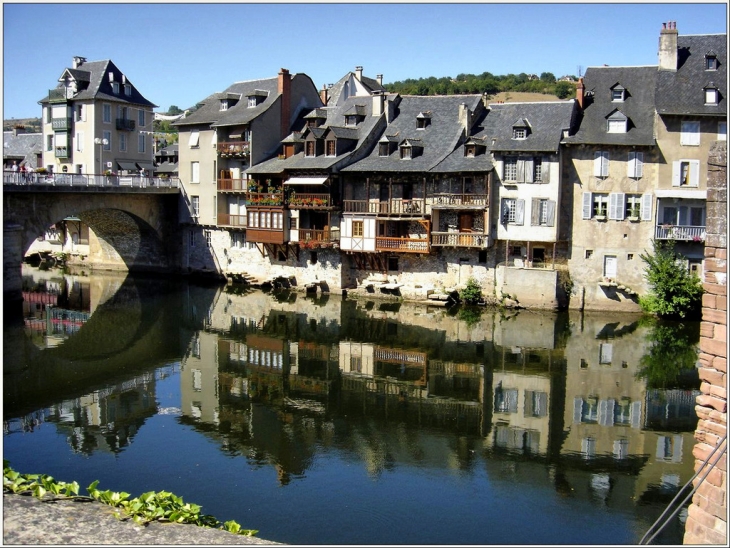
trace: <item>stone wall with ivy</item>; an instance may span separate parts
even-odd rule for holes
[[[711,149],[708,160],[707,231],[705,251],[703,310],[700,335],[699,376],[702,381],[696,407],[699,421],[695,434],[696,443],[693,450],[696,471],[706,461],[718,463],[700,483],[705,474],[706,467],[695,480],[695,486],[699,485],[690,505],[685,530],[684,544],[718,544],[727,545],[727,442],[722,440],[727,431],[727,210],[727,171],[726,142],[718,141]],[[722,444],[714,456],[710,456],[713,450]]]

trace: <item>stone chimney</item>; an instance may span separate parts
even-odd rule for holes
[[[384,111],[384,107],[385,95],[379,91],[374,91],[372,97],[373,97],[373,101],[372,116],[381,116]]]
[[[584,107],[584,94],[585,88],[584,84],[583,77],[579,77],[578,82],[576,88],[576,100],[581,111]]]
[[[377,76],[376,74],[376,79],[378,83],[378,84],[382,86],[383,79],[383,75],[382,74],[378,74]]]
[[[13,128],[13,136],[17,136],[16,137],[20,134],[22,134],[26,133],[26,129],[24,125],[15,125]]]
[[[76,69],[78,68],[86,62],[86,58],[79,56],[74,56],[73,59],[73,68]]]
[[[328,88],[326,84],[323,84],[323,87],[319,94],[322,102],[325,107],[327,105],[328,97]]]
[[[472,113],[465,103],[459,104],[459,121],[465,129],[466,135],[468,138],[470,134],[472,123]]]
[[[357,79],[360,81],[362,81],[362,75],[363,67],[361,66],[357,66],[355,70],[355,74]]]
[[[659,49],[658,53],[659,59],[659,70],[676,71],[678,62],[678,33],[676,29],[676,22],[664,23],[660,33],[659,42]]]
[[[282,68],[278,75],[278,92],[281,96],[281,137],[283,138],[289,135],[291,111],[291,75],[287,69]]]

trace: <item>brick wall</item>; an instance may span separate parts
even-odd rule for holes
[[[696,407],[699,421],[695,434],[696,443],[693,451],[696,471],[727,432],[727,292],[727,171],[726,142],[717,142],[711,149],[708,160],[707,233],[705,253],[703,311],[700,335],[699,376],[702,381]],[[716,466],[707,476],[694,495],[689,509],[685,530],[684,544],[727,544],[727,456],[725,451]],[[706,468],[695,481],[695,486],[705,474]],[[714,463],[722,448],[710,460]]]

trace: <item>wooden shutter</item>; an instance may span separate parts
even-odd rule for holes
[[[551,226],[555,226],[555,222],[556,202],[555,200],[547,200],[547,225],[553,227]]]
[[[534,183],[534,162],[532,158],[524,160],[524,178],[525,182],[530,183]]]
[[[583,192],[582,205],[582,219],[591,219],[592,201],[592,192]]]
[[[546,156],[542,158],[541,171],[541,179],[542,183],[546,184],[550,182],[550,168],[552,164],[550,161],[549,157]]]
[[[524,199],[516,199],[515,223],[513,224],[520,225],[524,225],[525,201]]]
[[[517,160],[517,176],[516,178],[517,182],[525,182],[525,162],[523,159],[519,158]]]
[[[608,213],[609,219],[616,220],[623,220],[625,211],[625,193],[609,193],[609,209]]]
[[[643,194],[641,200],[641,221],[651,221],[652,217],[652,194]]]
[[[537,226],[540,224],[539,217],[539,212],[540,198],[532,198],[531,203],[531,226]]]

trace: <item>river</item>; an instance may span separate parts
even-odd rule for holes
[[[694,364],[700,325],[659,323],[641,316],[431,306],[213,285],[193,281],[39,270],[23,265],[24,302],[4,310],[3,456],[17,472],[48,474],[61,481],[78,481],[83,489],[97,479],[101,488],[138,494],[165,489],[203,507],[203,512],[259,531],[258,537],[291,544],[560,544],[603,545],[636,544],[694,472],[695,399],[699,385]],[[655,543],[682,544],[686,507],[662,530]]]

